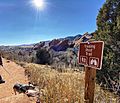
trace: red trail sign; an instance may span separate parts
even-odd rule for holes
[[[84,42],[80,43],[79,56],[79,64],[80,64],[90,67],[94,68],[101,69],[102,63],[103,54],[104,42],[102,41],[95,41],[93,42]]]

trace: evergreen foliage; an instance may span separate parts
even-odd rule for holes
[[[99,12],[98,16],[97,17],[97,28],[95,38],[96,40],[100,40],[104,41],[105,45],[104,51],[103,66],[101,71],[98,71],[97,75],[97,79],[99,83],[101,83],[105,86],[109,88],[112,88],[113,84],[119,83],[117,84],[120,85],[119,82],[120,84],[120,0],[106,0],[106,1],[103,5]]]
[[[38,49],[36,53],[37,63],[40,64],[50,64],[50,59],[51,59],[49,51],[48,51],[44,48],[42,49]]]

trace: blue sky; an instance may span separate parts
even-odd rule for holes
[[[96,18],[100,8],[106,0],[45,0],[45,8],[42,10],[38,11],[35,7],[31,5],[30,0],[0,0],[0,45],[12,45],[25,44],[36,43],[40,41],[49,40],[56,38],[58,38],[75,35],[80,34],[82,34],[86,32],[94,32],[96,29]]]

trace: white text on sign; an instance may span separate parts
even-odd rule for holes
[[[95,48],[95,45],[88,45],[90,44],[86,45],[88,44],[84,45],[85,47],[86,56],[92,56],[92,52]]]

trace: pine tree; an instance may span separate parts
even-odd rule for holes
[[[97,28],[96,32],[95,39],[104,41],[105,43],[104,53],[103,64],[102,70],[97,73],[98,80],[99,84],[101,81],[102,83],[107,85],[107,87],[111,87],[111,81],[118,82],[116,83],[120,82],[119,78],[120,72],[120,0],[106,0],[106,1],[103,5],[99,12],[98,16],[97,17]],[[106,80],[107,77],[107,82]]]

